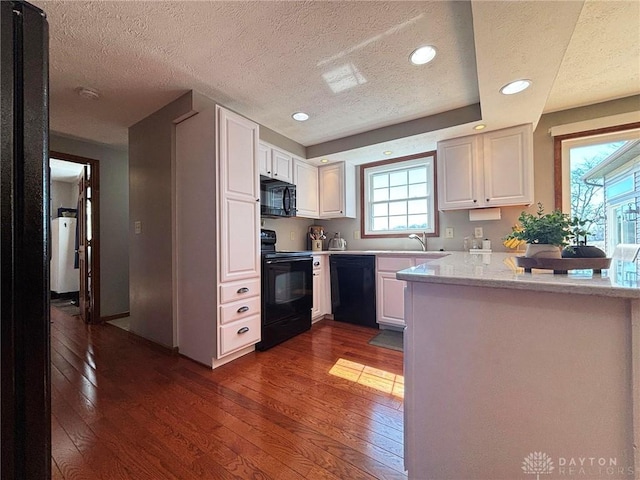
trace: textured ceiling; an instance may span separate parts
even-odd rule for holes
[[[427,117],[438,119],[454,109],[480,103],[483,121],[490,130],[520,123],[536,122],[542,112],[639,93],[638,2],[586,1],[562,1],[478,1],[372,2],[270,1],[247,2],[35,1],[47,14],[50,26],[50,95],[52,131],[114,146],[126,146],[128,127],[192,88],[240,113],[308,147],[346,137],[344,148],[361,147],[364,132]],[[458,126],[425,127],[424,133],[352,152],[351,160],[391,147],[395,155],[426,150],[440,138],[471,133],[468,117]],[[408,64],[408,55],[417,45],[434,44],[439,52],[433,63],[418,67]],[[514,97],[501,96],[497,90],[510,80],[522,77],[533,79],[534,87]],[[100,100],[87,100],[77,96],[77,87],[90,87],[101,93]],[[295,123],[289,115],[300,110],[310,113],[310,121]],[[601,38],[597,57],[588,50],[594,38]],[[575,86],[576,76],[585,81]]]

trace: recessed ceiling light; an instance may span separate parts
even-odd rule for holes
[[[500,91],[502,94],[509,95],[518,93],[523,91],[529,87],[533,83],[527,79],[520,79],[522,80],[517,80],[509,83],[501,88]]]
[[[100,98],[100,94],[95,90],[90,88],[84,87],[79,87],[75,90],[80,97],[91,100],[97,100]]]
[[[307,120],[309,119],[309,115],[303,112],[297,112],[293,114],[292,117],[294,120],[302,122]]]
[[[385,155],[391,155],[393,152],[389,150],[385,151],[382,153]]]
[[[323,163],[328,163],[329,161],[328,159],[324,158],[320,160],[322,164]]]
[[[481,130],[487,127],[485,126],[487,125],[481,124],[477,124],[479,125],[473,126],[474,130]]]
[[[409,58],[411,63],[415,65],[422,65],[428,63],[434,59],[436,55],[436,48],[430,45],[426,45],[418,48],[412,52]]]

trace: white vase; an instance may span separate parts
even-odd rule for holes
[[[558,246],[547,244],[527,244],[526,252],[525,253],[525,257],[532,258],[561,258],[562,248]]]

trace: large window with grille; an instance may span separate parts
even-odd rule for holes
[[[378,162],[362,166],[362,184],[363,196],[362,200],[363,236],[367,237],[384,236],[405,236],[411,233],[423,233],[437,235],[437,209],[435,193],[435,152],[428,152],[423,154],[400,158],[395,160]]]

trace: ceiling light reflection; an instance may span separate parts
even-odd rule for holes
[[[354,64],[349,63],[322,74],[323,79],[334,93],[338,93],[366,83],[368,83],[366,79]]]

